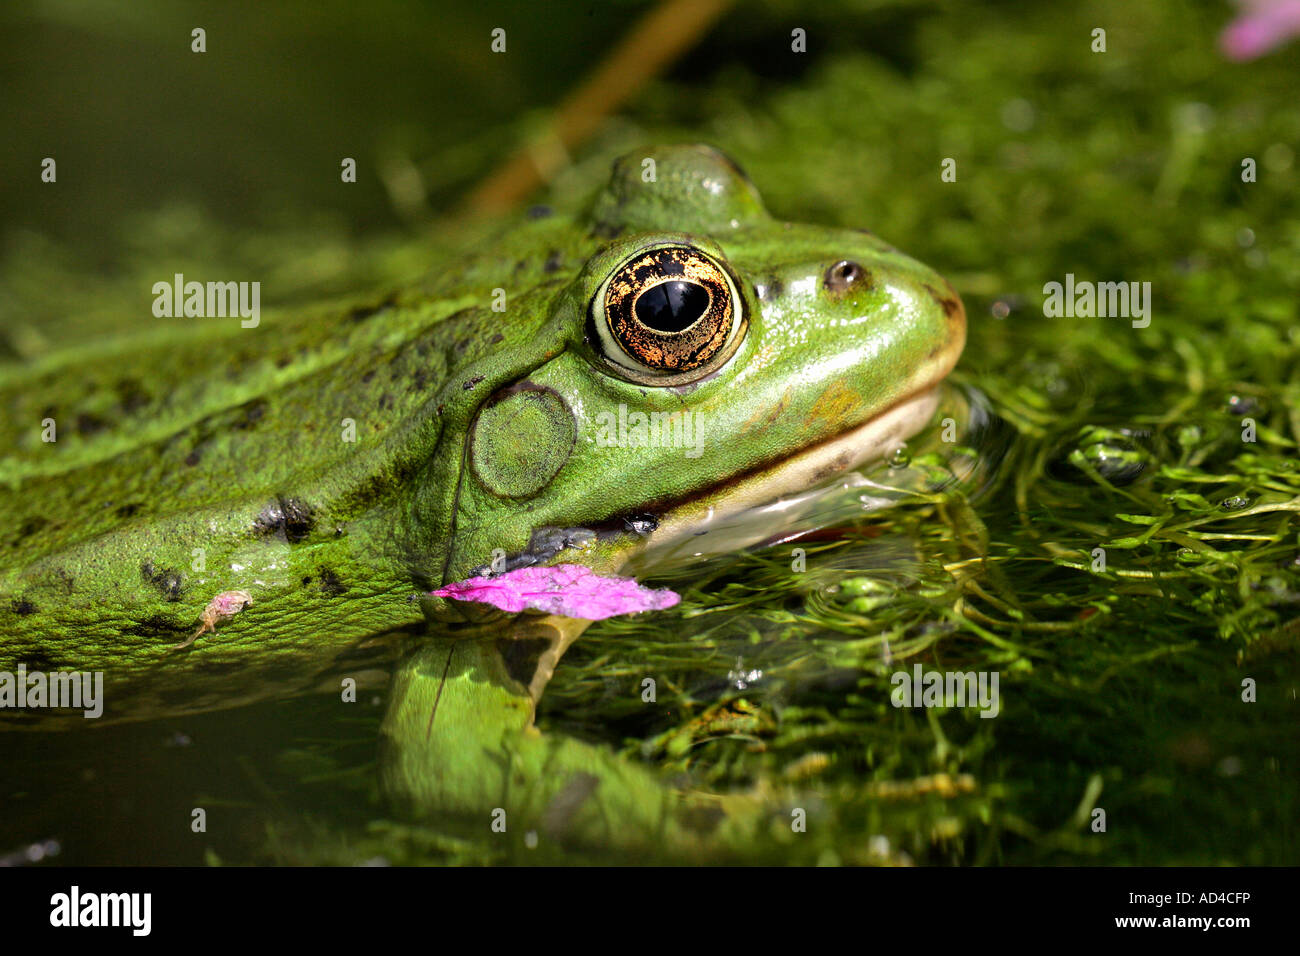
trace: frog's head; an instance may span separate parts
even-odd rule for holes
[[[591,210],[590,229],[603,242],[553,300],[530,368],[502,380],[469,421],[446,580],[458,580],[484,568],[568,560],[613,569],[639,536],[690,532],[691,516],[800,490],[890,451],[925,424],[934,408],[934,389],[953,367],[965,342],[965,318],[961,301],[941,276],[866,232],[780,223],[767,215],[753,186],[735,164],[711,148],[678,146],[640,152],[621,159]]]

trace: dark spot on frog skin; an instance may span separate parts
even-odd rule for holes
[[[435,377],[432,370],[422,367],[416,370],[412,378],[412,383],[408,391],[420,391],[426,389],[435,382]]]
[[[320,581],[319,588],[321,592],[331,597],[335,597],[345,593],[348,589],[347,587],[333,570],[325,568],[319,572]]]
[[[263,537],[274,535],[282,535],[291,543],[297,543],[303,540],[311,533],[315,525],[314,508],[297,498],[278,497],[275,502],[265,507],[254,521],[253,532],[256,536]]]
[[[159,637],[174,637],[180,635],[188,636],[192,629],[189,625],[163,615],[152,615],[122,629],[121,633],[125,635],[154,638]]]
[[[924,287],[926,291],[932,298],[944,311],[947,318],[951,320],[954,315],[961,309],[960,303],[953,296],[942,294],[927,283]]]
[[[489,341],[489,344],[497,344],[505,339],[503,333],[495,333]]]
[[[37,612],[38,608],[32,603],[24,599],[15,599],[12,603],[13,612],[20,616],[28,616]]]
[[[256,399],[241,406],[238,410],[243,414],[232,423],[234,428],[242,430],[251,430],[264,416],[267,409],[267,402],[262,399]]]
[[[199,464],[202,456],[200,450],[196,448],[193,450],[185,457],[184,462],[187,466],[195,466]]]
[[[75,427],[78,434],[84,437],[95,434],[108,428],[108,423],[103,419],[91,413],[84,412],[77,415]]]
[[[34,516],[27,519],[18,529],[17,541],[21,541],[30,535],[40,530],[48,525],[48,520],[42,516]]]
[[[531,220],[535,220],[550,217],[553,213],[553,209],[549,206],[540,204],[529,207],[526,213],[527,217]]]
[[[386,410],[392,408],[394,403],[392,396],[388,393],[382,393],[378,402],[378,408],[381,410]]]
[[[169,602],[179,602],[183,586],[183,578],[180,572],[174,569],[156,569],[152,561],[144,561],[140,568],[142,577],[146,583],[153,585],[164,597]]]
[[[543,272],[549,274],[557,271],[563,266],[563,258],[560,252],[556,251],[551,251],[543,265]]]
[[[467,391],[472,389],[476,385],[484,380],[485,376],[480,375],[472,378],[462,383],[462,389]]]
[[[116,508],[114,514],[119,517],[124,518],[129,518],[138,513],[142,506],[138,503],[132,502]]]
[[[118,395],[120,407],[123,413],[130,415],[147,406],[151,399],[140,383],[133,379],[126,379],[117,383],[116,388]]]
[[[363,374],[361,381],[363,384],[367,384],[372,381],[376,373],[375,369],[371,369]]]

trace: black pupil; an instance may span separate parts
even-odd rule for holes
[[[709,304],[709,293],[704,287],[696,283],[682,280],[672,280],[649,288],[638,297],[635,304],[635,312],[638,319],[646,328],[665,333],[676,333],[690,327],[704,314]]]

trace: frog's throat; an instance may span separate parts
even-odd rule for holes
[[[929,423],[940,403],[940,384],[906,399],[862,424],[792,455],[772,466],[749,474],[675,507],[661,516],[647,549],[650,554],[699,533],[710,526],[720,524],[746,511],[823,485],[836,476],[890,455]]]

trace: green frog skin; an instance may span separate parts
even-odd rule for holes
[[[531,728],[533,706],[561,654],[587,622],[525,614],[514,619],[423,594],[481,571],[541,563],[584,563],[603,575],[723,514],[811,486],[887,453],[929,422],[966,338],[963,305],[942,277],[868,233],[773,220],[750,182],[726,156],[703,146],[666,146],[626,155],[584,211],[519,217],[488,244],[381,299],[264,312],[256,329],[232,320],[170,320],[100,345],[72,346],[24,365],[0,366],[0,514],[0,669],[104,671],[104,722],[207,710],[309,691],[413,644],[420,647],[395,676],[384,734],[386,790],[400,803],[488,812],[505,781],[484,773],[480,749],[514,753],[535,771],[552,759],[604,779],[646,773],[574,742],[545,742]],[[697,447],[637,447],[600,440],[609,422],[633,413],[694,415]],[[4,725],[55,726],[44,714],[0,712]],[[243,591],[235,613],[213,619],[210,601]],[[598,788],[640,805],[640,780]],[[57,441],[41,440],[52,421]]]

